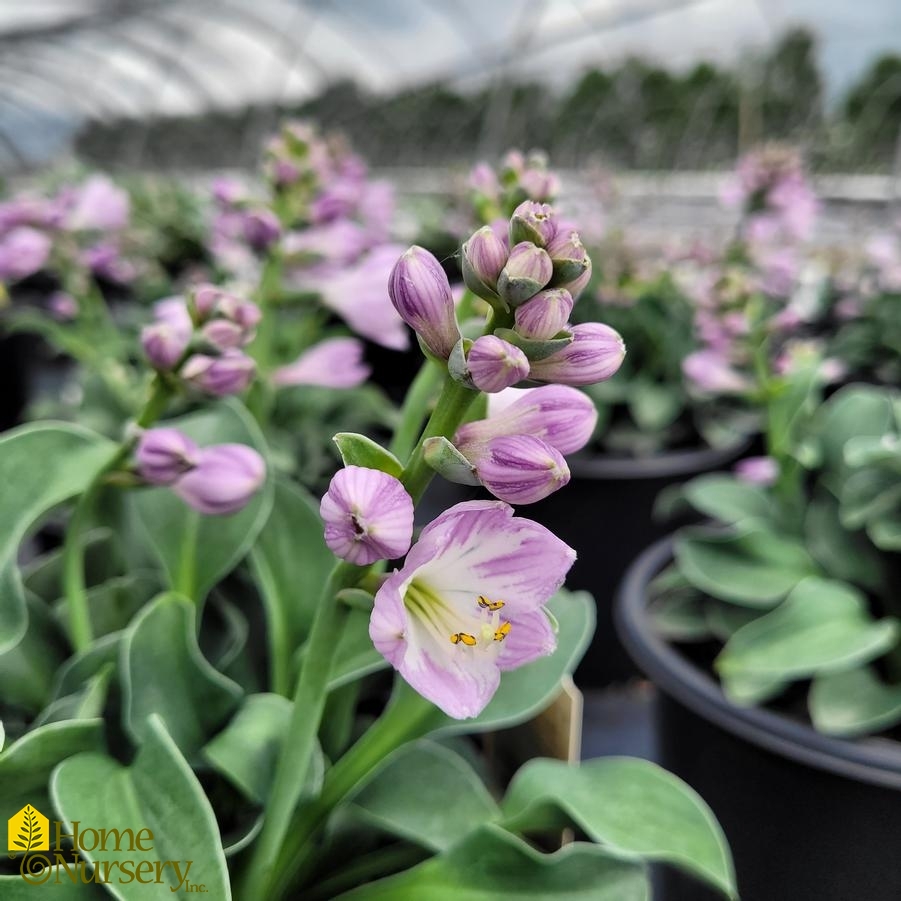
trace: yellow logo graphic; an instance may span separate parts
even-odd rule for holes
[[[36,851],[49,850],[50,845],[49,824],[48,818],[44,816],[35,808],[28,804],[8,820],[8,851],[23,853]]]

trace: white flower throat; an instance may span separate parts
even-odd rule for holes
[[[492,601],[481,595],[476,598],[472,612],[459,609],[458,605],[449,602],[430,587],[415,580],[410,583],[404,596],[404,602],[409,612],[417,616],[435,637],[457,646],[474,648],[479,647],[497,649],[510,633],[512,626],[511,622],[501,620],[500,612],[506,604],[503,600]]]

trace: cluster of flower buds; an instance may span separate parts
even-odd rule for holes
[[[59,243],[61,259],[56,261],[64,265],[74,263],[98,276],[121,283],[131,281],[136,273],[135,266],[123,258],[120,246],[120,233],[128,226],[130,215],[130,197],[105,176],[95,175],[78,185],[66,184],[51,196],[41,197],[24,194],[0,204],[0,281],[15,282],[34,274],[49,265],[58,234],[66,233],[68,240]],[[71,257],[72,248],[77,252]]]
[[[591,438],[597,422],[597,410],[588,396],[574,388],[561,385],[548,385],[532,389],[510,389],[489,398],[488,418],[464,424],[457,432],[452,443],[442,438],[427,439],[424,446],[426,460],[440,473],[451,480],[468,484],[480,484],[497,498],[512,504],[530,504],[543,499],[570,482],[570,473],[564,457],[583,448]]]
[[[177,429],[163,427],[147,430],[141,435],[135,453],[136,472],[149,485],[170,487],[187,505],[205,515],[228,515],[242,510],[263,485],[266,475],[265,461],[257,451],[243,444],[223,444],[200,448],[189,438]]]
[[[725,205],[742,211],[744,237],[753,243],[759,242],[804,240],[810,236],[818,209],[817,199],[806,173],[801,156],[793,147],[772,143],[750,152],[739,160],[734,176],[724,187],[721,196]]]
[[[186,383],[214,396],[224,396],[242,393],[254,378],[256,367],[254,361],[242,350],[254,337],[261,313],[256,305],[212,285],[203,284],[191,291],[187,302],[178,296],[158,302],[154,309],[155,321],[142,330],[141,340],[144,351],[151,365],[160,372],[175,373]]]

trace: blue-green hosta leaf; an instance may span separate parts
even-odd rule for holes
[[[197,602],[202,601],[214,585],[232,570],[250,549],[267,520],[272,504],[272,476],[242,511],[226,516],[203,516],[190,508],[168,488],[150,488],[132,492],[131,501],[138,520],[163,568],[170,585],[188,594]],[[248,445],[267,457],[265,442],[254,420],[238,402],[223,402],[200,412],[167,422],[167,426],[178,428],[202,447],[222,443],[238,443]]]
[[[68,720],[45,725],[28,732],[0,752],[0,811],[8,811],[10,815],[29,803],[48,815],[52,808],[47,793],[47,787],[50,775],[55,766],[67,758],[85,751],[100,751],[103,747],[103,722],[99,720]]]
[[[775,512],[770,498],[764,490],[756,486],[727,475],[719,474],[710,474],[693,479],[682,487],[682,492],[690,504],[699,512],[720,521],[731,524],[748,519],[770,521],[774,519]]]
[[[190,861],[187,878],[193,885],[205,885],[208,897],[230,901],[231,891],[218,825],[206,794],[158,716],[150,716],[144,742],[130,766],[126,767],[104,754],[86,753],[68,759],[57,767],[51,780],[51,792],[56,810],[69,825],[76,819],[85,827],[147,829],[153,833],[152,850],[129,850],[128,857],[138,865],[146,859],[155,867],[158,861],[178,861],[183,876]],[[173,866],[162,868],[160,883],[141,884],[135,881],[121,885],[115,882],[115,869],[111,869],[116,896],[124,901],[158,901],[172,898],[175,891],[186,889]],[[122,860],[122,851],[83,852],[92,863]]]
[[[159,715],[176,746],[189,756],[201,748],[237,708],[243,693],[240,687],[213,668],[200,652],[195,634],[195,606],[181,595],[169,593],[161,595],[144,609],[124,633],[120,647],[120,676],[122,687],[124,725],[131,737],[140,744],[148,737],[152,715]]]
[[[48,869],[45,883],[37,883],[31,880],[27,881],[20,875],[0,876],[0,897],[5,901],[109,901],[110,896],[101,888],[94,883],[73,882],[64,867],[53,867]]]
[[[734,633],[717,659],[716,666],[720,673],[769,680],[789,680],[847,669],[881,656],[898,642],[899,622],[889,617],[875,622],[868,611],[865,598],[858,590],[845,583],[817,578],[808,578],[799,584],[780,606]]]
[[[0,483],[3,487],[3,502],[0,508],[0,654],[20,641],[26,630],[27,614],[22,582],[16,559],[19,545],[26,533],[52,508],[83,491],[114,452],[114,445],[108,439],[84,429],[63,423],[40,423],[15,429],[0,438]]]
[[[901,685],[890,685],[882,681],[871,668],[861,667],[842,672],[818,676],[813,681],[808,698],[809,711],[814,725],[818,730],[827,734],[850,737],[881,731],[901,722]]]
[[[698,529],[684,529],[675,542],[675,554],[680,569],[693,585],[719,599],[753,607],[772,607],[804,578],[817,573],[817,567],[802,545],[790,537],[756,525],[749,524],[727,533]]]
[[[840,390],[822,405],[817,415],[815,426],[820,437],[825,467],[840,472],[845,468],[844,456],[846,444],[852,439],[858,440],[862,437],[880,437],[886,433],[894,422],[891,394],[883,388],[873,386],[851,385]]]
[[[447,747],[428,741],[421,741],[400,748],[353,799],[351,812],[377,827],[436,852],[447,850],[484,822],[500,819],[500,810],[475,771],[462,757]]]
[[[203,748],[202,755],[213,767],[237,787],[248,799],[257,803],[264,803],[269,795],[279,753],[283,747],[291,716],[292,702],[279,695],[263,693],[248,696],[229,724]],[[321,750],[317,747],[308,771],[306,794],[315,794],[320,790],[325,764]]]
[[[526,832],[555,830],[565,823],[574,823],[609,852],[628,860],[666,861],[708,882],[730,898],[737,897],[734,869],[726,839],[711,810],[691,788],[652,762],[628,758],[606,758],[584,762],[576,767],[560,761],[537,759],[526,764],[515,776],[502,803],[505,828]]]
[[[542,854],[521,840],[496,826],[486,825],[473,832],[450,850],[399,874],[365,885],[339,896],[336,901],[459,901],[520,901],[525,898],[547,901],[648,901],[649,895],[647,878],[642,866],[613,858],[599,846],[582,843],[572,844],[553,854]]]

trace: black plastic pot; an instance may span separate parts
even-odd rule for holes
[[[616,620],[622,641],[635,660],[660,689],[657,710],[660,762],[696,789],[715,812],[733,849],[741,901],[897,901],[901,896],[901,744],[881,737],[851,741],[821,735],[806,723],[763,708],[737,708],[724,695],[715,679],[655,634],[647,613],[648,583],[671,558],[671,542],[667,539],[652,546],[632,564],[617,596]],[[662,901],[702,901],[716,897],[673,873],[664,873]]]

